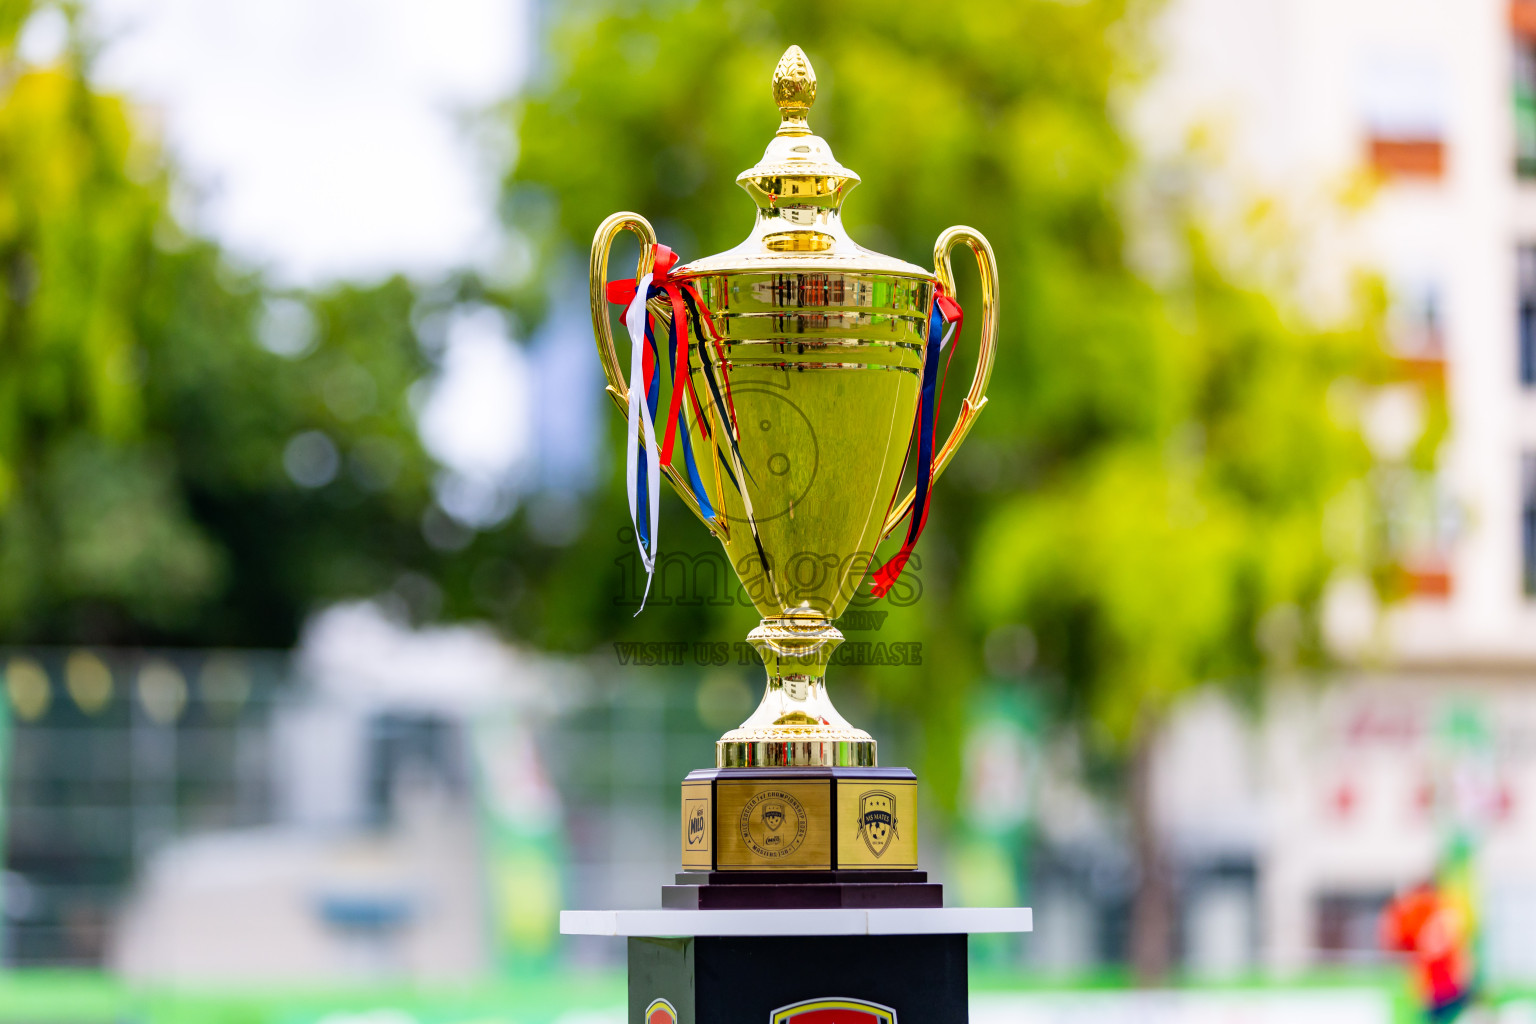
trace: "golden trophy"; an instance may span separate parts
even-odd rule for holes
[[[838,714],[825,690],[825,669],[843,637],[834,624],[872,567],[875,547],[911,517],[902,562],[926,515],[925,492],[945,469],[983,408],[995,348],[998,305],[996,263],[989,243],[971,227],[951,227],[936,239],[933,271],[867,250],[853,241],[841,223],[841,205],[860,180],[807,125],[817,82],[804,52],[792,45],[778,64],[771,83],[782,121],[759,163],[737,177],[758,208],[747,240],[727,251],[676,267],[644,217],[616,212],[597,228],[590,265],[593,325],[610,395],[630,421],[631,510],[644,554],[656,554],[655,494],[662,473],[724,548],[763,620],[747,637],[765,660],[768,686],[755,712],[716,743],[716,768],[691,773],[682,785],[682,866],[717,884],[734,881],[729,873],[796,872],[795,878],[836,888],[851,878],[918,882],[916,779],[906,768],[878,768],[876,740]],[[954,294],[950,251],[963,243],[977,256],[983,307],[976,369],[956,422],[941,446],[933,437],[932,375]],[[640,237],[641,253],[635,281],[609,284],[611,243],[625,229]],[[620,301],[631,340],[628,378],[614,343],[609,306]],[[768,884],[791,876],[757,874],[732,906],[756,888],[757,905],[797,905],[793,895],[767,899]],[[905,905],[935,905],[938,887],[921,884],[907,892]],[[902,496],[895,493],[910,459],[920,482]],[[705,906],[698,894],[671,895],[667,905]],[[659,392],[665,370],[672,375],[668,401]]]

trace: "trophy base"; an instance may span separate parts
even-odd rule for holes
[[[843,634],[822,615],[797,613],[765,619],[747,637],[764,661],[768,676],[766,690],[757,708],[741,726],[725,734],[716,744],[716,766],[722,768],[873,767],[877,765],[876,742],[868,733],[847,723],[833,705],[825,688],[824,673],[836,648],[843,642]]]
[[[679,873],[675,885],[662,886],[663,909],[735,910],[758,909],[827,909],[930,908],[943,906],[942,884],[927,882],[927,872],[911,870],[822,871],[818,872],[733,872]]]
[[[830,729],[811,727],[757,730],[735,729],[716,742],[716,763],[723,768],[856,767],[875,767],[877,763],[877,743],[869,734],[857,729]]]
[[[916,778],[909,769],[868,767],[785,767],[777,768],[717,768],[691,772],[682,784],[681,829],[683,869],[692,871],[777,873],[826,872],[914,872],[917,867]]]

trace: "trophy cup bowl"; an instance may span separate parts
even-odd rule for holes
[[[716,772],[684,784],[684,863],[711,808],[689,807],[689,787],[708,782],[714,804],[721,798],[715,784],[737,769],[877,769],[876,741],[839,715],[825,692],[825,670],[843,636],[834,625],[874,562],[874,550],[912,511],[915,492],[895,498],[913,437],[936,287],[954,295],[951,251],[963,243],[977,256],[983,304],[976,371],[951,434],[933,454],[931,479],[936,481],[982,410],[997,338],[997,270],[991,247],[973,228],[953,227],[938,236],[933,271],[859,247],[841,224],[841,204],[860,178],[835,160],[827,143],[812,133],[805,118],[815,98],[815,76],[803,52],[791,46],[772,78],[782,123],[760,162],[736,179],[758,206],[753,230],[739,246],[670,271],[668,280],[691,288],[711,338],[694,338],[687,372],[699,397],[729,389],[729,401],[682,401],[680,423],[698,460],[694,480],[675,464],[663,470],[684,502],[720,542],[763,621],[747,637],[762,656],[769,676],[763,699],[749,719],[716,742]],[[645,217],[625,212],[608,217],[595,233],[590,270],[593,325],[609,393],[627,416],[632,400],[612,336],[606,292],[611,245],[627,229],[642,242],[636,281],[653,271],[657,237]],[[752,784],[741,793],[743,806],[769,792],[769,807],[733,833],[747,850],[772,851],[779,834],[815,826],[833,807],[809,811],[795,794]],[[650,312],[667,323],[678,306],[653,297]],[[916,784],[906,769],[889,769],[887,787]],[[719,845],[707,837],[710,867],[723,867]],[[915,869],[915,816],[905,822]],[[823,835],[827,847],[848,845]]]

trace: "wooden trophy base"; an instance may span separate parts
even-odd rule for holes
[[[846,870],[842,871],[808,871],[679,873],[675,885],[662,886],[662,907],[668,909],[730,910],[752,909],[909,908],[943,907],[942,884],[928,882],[925,871]]]

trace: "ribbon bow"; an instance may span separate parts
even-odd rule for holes
[[[681,436],[684,465],[693,492],[706,521],[717,517],[699,473],[686,423],[681,422],[682,399],[686,392],[705,437],[711,437],[711,427],[701,408],[690,369],[690,343],[679,344],[680,325],[693,324],[700,348],[699,357],[708,388],[729,431],[733,451],[739,436],[725,368],[723,340],[692,284],[670,276],[678,256],[667,245],[654,245],[654,270],[642,278],[613,281],[606,286],[607,301],[626,307],[623,318],[631,340],[630,404],[626,450],[626,478],[631,518],[648,581],[640,606],[642,611],[654,576],[659,520],[659,482],[661,470],[673,464],[675,437]],[[658,450],[655,420],[658,412],[660,376],[656,336],[647,301],[665,295],[673,312],[668,325],[670,361],[673,367],[671,396]],[[704,351],[705,325],[716,348],[724,387],[719,385]],[[642,462],[641,432],[645,442]],[[641,507],[649,513],[642,521]]]
[[[942,285],[936,285],[924,358],[921,397],[914,434],[917,445],[917,477],[908,531],[900,550],[873,575],[870,592],[877,597],[884,597],[899,579],[926,524],[931,500],[932,467],[937,413],[942,405],[943,386],[963,322],[963,312],[958,302],[945,291]],[[948,347],[949,354],[941,374],[939,367],[940,355]]]
[[[661,470],[673,464],[675,438],[680,435],[687,478],[706,521],[717,518],[700,475],[686,423],[680,422],[685,391],[705,437],[714,441],[709,419],[703,414],[690,367],[691,343],[679,344],[680,325],[692,324],[700,367],[711,401],[726,431],[732,462],[712,444],[728,479],[741,495],[756,540],[750,496],[731,466],[746,474],[738,446],[739,434],[722,338],[692,283],[671,276],[678,257],[668,246],[655,244],[653,271],[639,279],[612,281],[605,288],[608,301],[625,307],[623,318],[631,340],[626,477],[630,515],[648,582],[640,605],[642,611],[654,577],[659,521],[659,482]],[[930,506],[936,422],[949,365],[963,321],[962,307],[941,286],[936,286],[925,347],[920,406],[916,414],[917,478],[908,532],[899,551],[874,574],[870,587],[875,597],[885,597],[899,578],[926,524]],[[672,389],[659,447],[655,422],[659,409],[659,353],[648,300],[665,295],[672,312],[668,325]],[[713,343],[717,359],[712,367],[705,344]],[[947,347],[950,355],[940,370],[941,355]],[[769,564],[758,543],[759,555]]]

